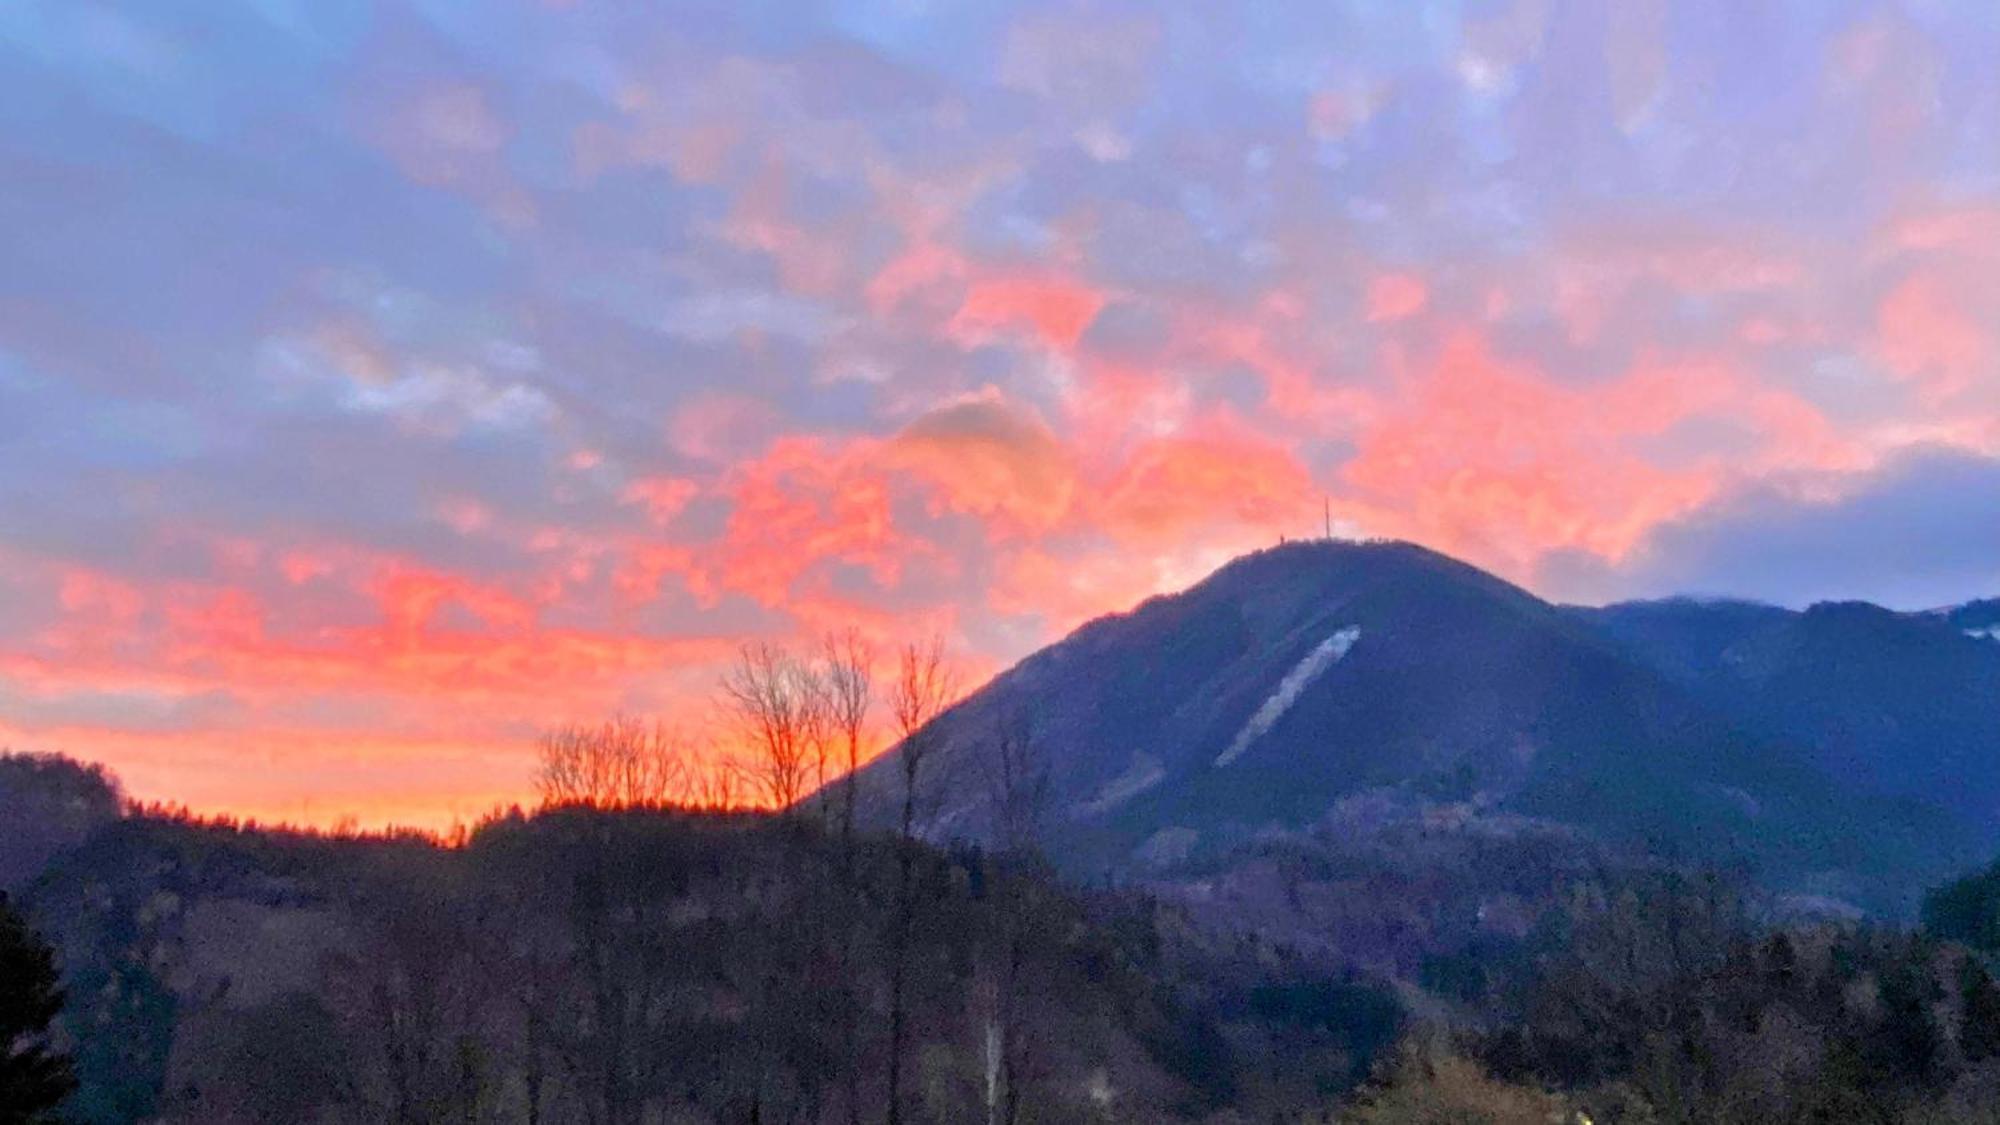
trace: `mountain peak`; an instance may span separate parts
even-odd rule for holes
[[[1402,567],[1443,577],[1506,586],[1500,579],[1458,559],[1403,539],[1321,539],[1290,540],[1241,555],[1220,567],[1198,585],[1246,580],[1307,579],[1349,575],[1362,570],[1385,571]]]
[[[1140,607],[1225,601],[1238,602],[1253,618],[1276,618],[1268,624],[1284,630],[1300,624],[1298,616],[1315,617],[1329,606],[1371,595],[1430,602],[1490,599],[1515,611],[1552,612],[1552,608],[1530,593],[1476,567],[1426,547],[1403,540],[1310,539],[1290,541],[1239,556],[1184,591],[1154,598]]]

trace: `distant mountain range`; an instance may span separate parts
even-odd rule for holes
[[[2000,602],[1989,601],[1935,613],[1898,613],[1865,602],[1824,603],[1799,611],[1739,603],[1676,600],[1618,605],[1578,612],[1666,676],[1689,687],[1709,706],[1733,715],[1768,738],[1804,749],[1814,765],[1852,790],[1917,799],[1944,807],[1972,838],[1991,847],[2000,828],[2000,620]]]
[[[1675,600],[1583,608],[1557,606],[1466,564],[1411,544],[1316,541],[1290,544],[1239,558],[1192,588],[1095,621],[1015,666],[936,721],[938,798],[923,827],[932,838],[984,838],[992,809],[979,761],[1003,725],[1027,720],[1051,773],[1043,844],[1058,864],[1084,877],[1216,881],[1280,847],[1396,865],[1390,840],[1561,840],[1572,853],[1742,865],[1772,890],[1825,909],[1905,913],[1927,884],[1986,857],[2000,839],[2000,600],[1918,615],[1847,602],[1798,611],[1743,602]],[[870,803],[885,803],[899,781],[886,759],[862,778]]]

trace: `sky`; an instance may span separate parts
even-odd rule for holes
[[[0,744],[107,761],[137,795],[269,819],[443,824],[528,795],[537,730],[625,711],[712,730],[717,671],[746,640],[797,641],[851,625],[883,645],[938,630],[975,680],[1098,615],[1187,584],[1239,552],[1320,532],[1415,539],[1555,598],[1590,602],[1676,592],[1928,607],[2000,592],[2000,10],[1990,1],[1663,0],[1234,4],[463,0],[17,0],[0,6]]]

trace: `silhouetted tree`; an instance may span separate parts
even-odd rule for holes
[[[988,1125],[1013,1125],[1020,1119],[1024,1079],[1023,976],[1027,966],[1027,946],[1035,926],[1031,873],[1038,848],[1049,783],[1047,763],[1025,713],[1004,713],[978,750],[991,820],[990,851],[986,859],[990,925],[986,926],[983,1039],[985,1108]]]
[[[329,989],[355,1017],[354,1058],[367,1061],[367,1093],[379,1118],[400,1125],[471,1119],[477,1112],[489,1080],[479,1044],[483,1034],[483,1012],[496,999],[495,983],[478,970],[493,960],[480,954],[493,935],[477,918],[479,906],[439,863],[418,862],[394,866],[372,881],[370,899],[359,912],[363,943],[356,952],[329,961]]]
[[[48,1029],[65,1002],[52,952],[13,910],[4,893],[0,893],[0,1123],[27,1123],[45,1120],[75,1086],[69,1059],[52,1048]]]
[[[539,742],[540,764],[536,786],[544,805],[585,804],[601,807],[638,807],[663,805],[680,799],[691,790],[687,740],[664,725],[619,715],[598,724],[573,724],[544,733]]]
[[[915,890],[915,835],[922,796],[923,768],[935,747],[937,733],[931,723],[955,697],[955,676],[945,662],[943,639],[935,635],[926,642],[907,644],[902,651],[890,701],[900,740],[896,751],[902,787],[899,827],[896,906],[890,941],[890,1036],[888,1066],[887,1112],[890,1125],[900,1125],[902,1118],[902,1073],[909,1021],[907,995],[911,939],[917,905]]]
[[[863,741],[872,704],[874,652],[852,627],[824,638],[822,661],[824,696],[830,728],[844,750],[839,813],[841,901],[837,922],[841,928],[836,972],[848,996],[840,1012],[842,1044],[842,1088],[849,1125],[860,1125],[861,1111],[860,991],[856,981],[859,920],[851,915],[862,899],[855,835],[859,774]]]
[[[724,673],[721,686],[724,701],[753,757],[748,767],[750,775],[772,805],[781,811],[793,810],[815,780],[824,782],[829,710],[820,677],[814,669],[779,646],[766,643],[745,644],[735,664]]]
[[[991,846],[1003,856],[1027,857],[1038,849],[1050,790],[1049,761],[1035,738],[1031,719],[1025,712],[1009,712],[996,719],[991,734],[981,747],[980,762],[992,819]]]
[[[873,700],[872,682],[874,654],[857,630],[850,628],[842,632],[830,634],[824,642],[823,677],[829,722],[844,751],[840,823],[844,841],[851,841],[856,812],[858,778],[864,736]]]

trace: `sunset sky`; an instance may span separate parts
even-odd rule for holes
[[[718,666],[745,638],[794,639],[851,623],[885,642],[941,628],[971,675],[986,675],[1093,616],[1188,583],[1238,552],[1317,532],[1327,500],[1339,533],[1413,538],[1560,599],[1595,601],[1676,591],[1933,606],[2000,590],[2000,4],[1789,2],[1106,4],[220,0],[15,0],[0,6],[0,744],[107,761],[138,795],[286,820],[443,823],[526,795],[537,729],[621,710],[707,724]]]

